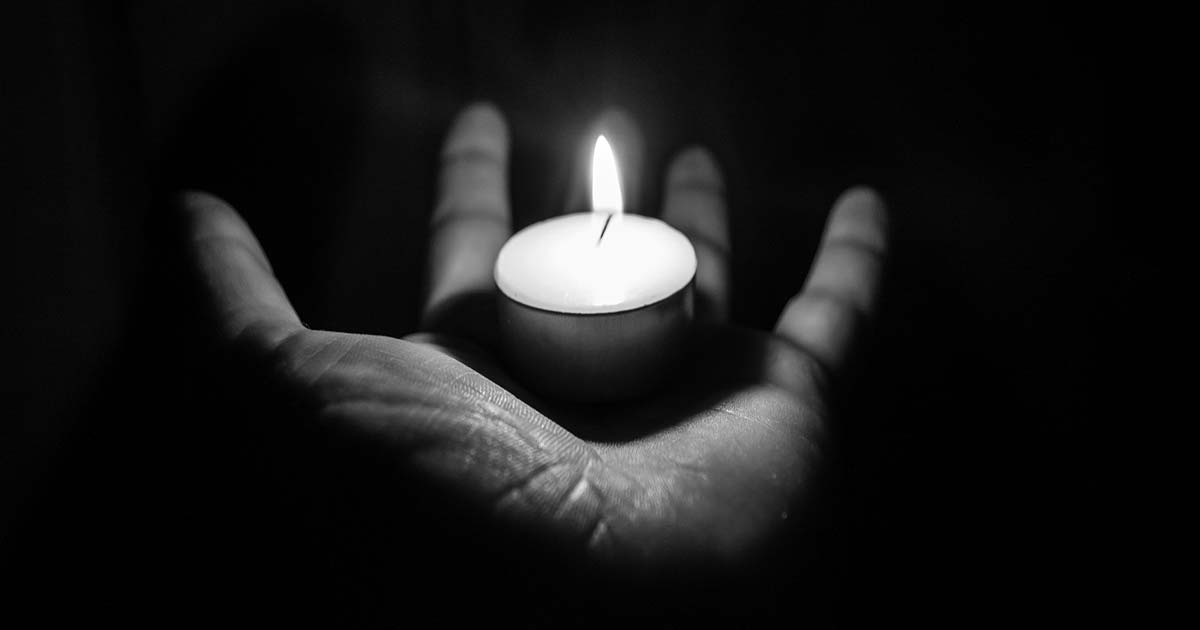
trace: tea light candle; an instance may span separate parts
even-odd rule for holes
[[[694,311],[693,287],[697,262],[694,249],[686,236],[658,219],[624,213],[616,160],[605,136],[598,137],[592,159],[592,212],[563,215],[531,225],[508,240],[498,255],[494,273],[499,292],[500,331],[508,363],[528,387],[550,398],[593,402],[612,401],[644,395],[662,383],[683,350]]]

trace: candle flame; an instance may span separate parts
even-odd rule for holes
[[[623,213],[623,201],[616,161],[612,148],[604,135],[600,135],[596,142],[593,154],[592,167],[592,212],[604,212],[618,214]]]

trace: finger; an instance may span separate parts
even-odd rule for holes
[[[668,169],[665,185],[663,219],[689,237],[696,251],[697,263],[696,288],[700,315],[724,322],[728,317],[730,288],[729,258],[731,249],[723,180],[715,160],[707,150],[700,148],[690,148],[680,153]]]
[[[591,178],[592,158],[597,136],[604,135],[611,146],[616,160],[626,212],[638,212],[641,208],[642,178],[644,155],[644,142],[640,131],[630,115],[624,109],[613,107],[605,110],[594,120],[580,140],[564,212],[585,212],[591,210]]]
[[[466,297],[491,293],[494,289],[493,269],[498,252],[511,233],[511,223],[507,184],[509,142],[508,129],[500,112],[491,104],[477,103],[466,108],[454,122],[443,147],[439,197],[432,218],[428,273],[428,291],[424,306],[422,322],[428,331],[441,327],[454,305]]]
[[[834,206],[814,264],[803,291],[789,302],[779,320],[775,331],[814,355],[829,368],[836,369],[843,364],[850,350],[855,333],[874,311],[887,247],[887,213],[882,199],[871,189],[856,188],[843,193]]]
[[[248,335],[255,341],[273,344],[301,326],[299,318],[274,274],[264,252],[249,227],[237,212],[222,200],[205,192],[185,191],[178,196],[177,203],[185,218],[190,257],[198,271],[208,299],[215,311],[224,334],[231,340]]]

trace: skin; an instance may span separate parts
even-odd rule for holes
[[[730,286],[728,218],[720,171],[709,152],[696,148],[683,151],[667,169],[662,218],[690,237],[698,254],[697,294],[701,317],[692,353],[671,385],[648,400],[607,407],[572,406],[538,398],[508,376],[494,351],[493,268],[497,252],[511,233],[507,192],[508,132],[501,113],[489,104],[474,104],[461,112],[445,140],[439,200],[432,216],[428,295],[422,310],[423,331],[403,339],[310,329],[301,323],[250,228],[233,208],[214,196],[192,190],[177,199],[186,221],[189,255],[217,323],[219,340],[258,366],[284,404],[316,426],[384,453],[400,483],[427,484],[450,500],[482,509],[495,524],[535,533],[578,553],[584,562],[615,566],[660,566],[683,558],[735,562],[786,527],[797,527],[813,498],[828,446],[828,396],[844,370],[856,336],[873,311],[886,250],[887,216],[880,198],[868,189],[847,190],[834,205],[819,252],[802,290],[786,305],[773,332],[751,330],[728,323]],[[617,116],[623,126],[616,135],[637,136],[625,117]],[[640,140],[618,140],[618,146],[641,146]],[[636,195],[637,183],[627,178],[627,194]]]

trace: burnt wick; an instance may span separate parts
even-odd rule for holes
[[[603,227],[596,242],[596,246],[599,246],[610,223],[613,216],[610,212],[607,217]]]

